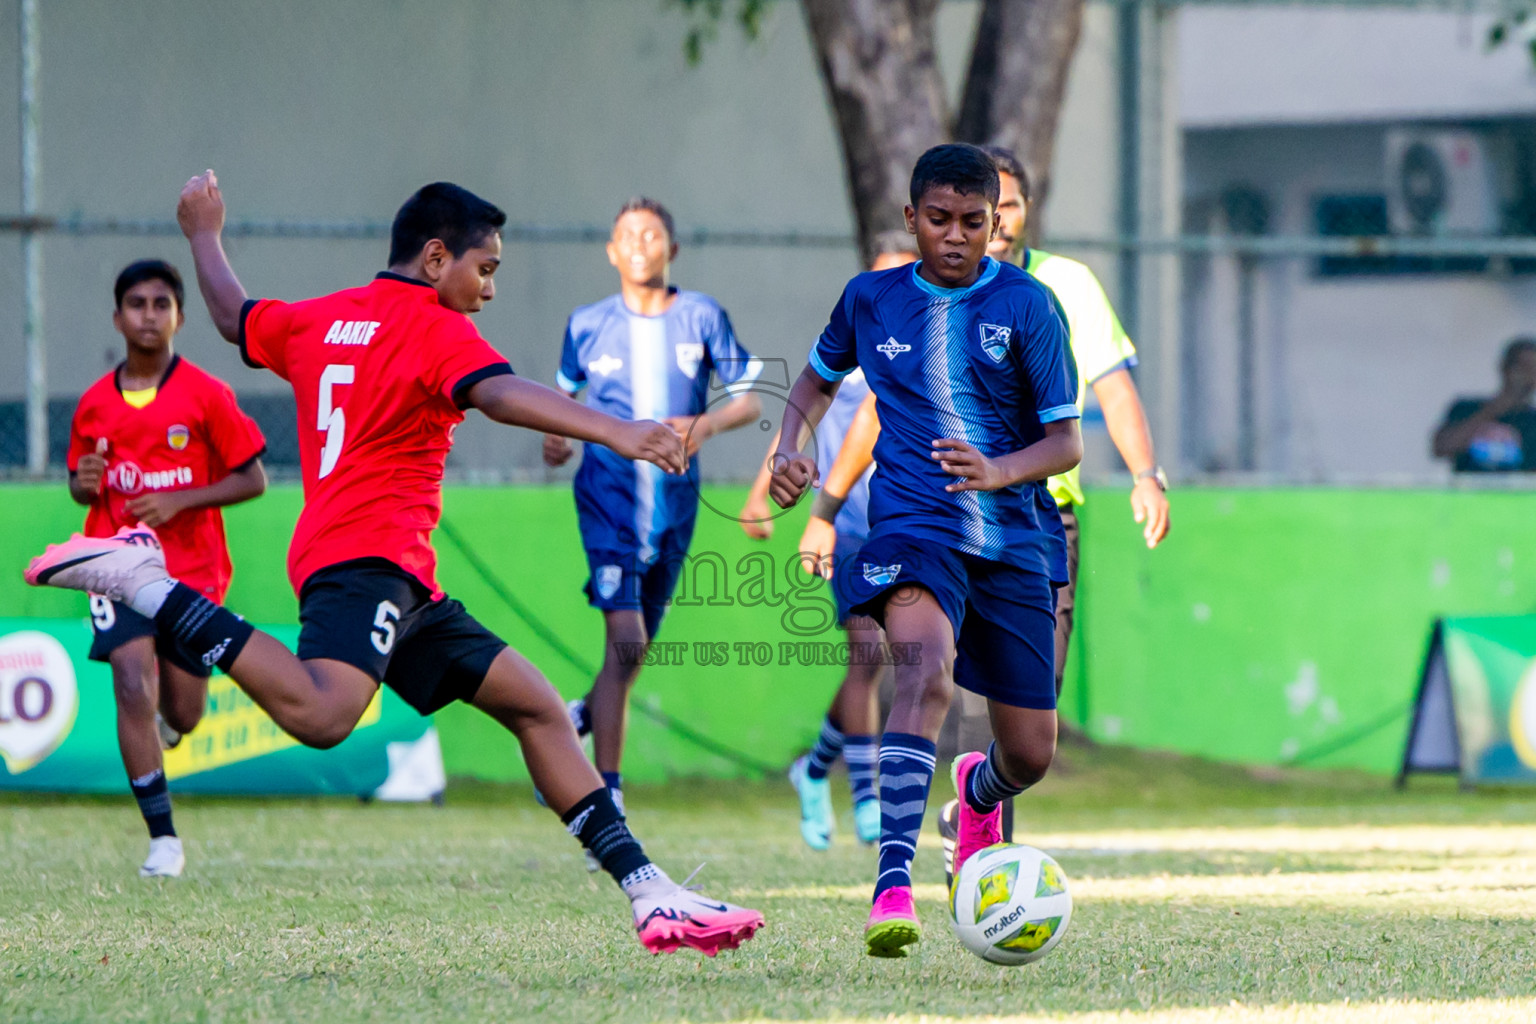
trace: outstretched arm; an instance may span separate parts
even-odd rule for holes
[[[234,343],[239,340],[240,312],[248,296],[235,274],[222,247],[221,234],[225,219],[225,208],[215,173],[211,169],[190,179],[181,192],[177,208],[177,219],[191,246],[199,287],[216,328],[227,341]]]
[[[653,421],[625,421],[588,407],[549,387],[511,374],[502,374],[479,381],[468,390],[469,403],[490,418],[498,422],[605,445],[625,458],[648,461],[673,474],[686,473],[687,461],[681,439],[669,426]]]

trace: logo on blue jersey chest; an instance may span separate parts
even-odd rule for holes
[[[1007,354],[1010,346],[1012,331],[1010,327],[984,323],[979,325],[980,339],[982,350],[994,363],[1001,363]]]

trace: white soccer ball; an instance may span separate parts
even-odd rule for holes
[[[958,939],[969,951],[989,962],[1007,966],[1023,965],[1041,959],[1059,943],[1069,924],[1073,906],[1065,875],[1057,862],[1041,851],[1025,845],[1001,843],[980,850],[964,863],[953,881],[950,897],[951,920]]]

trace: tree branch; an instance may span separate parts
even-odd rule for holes
[[[934,46],[934,16],[937,0],[802,0],[802,6],[837,125],[861,250],[867,263],[873,257],[877,233],[903,227],[902,213],[912,166],[924,150],[948,139],[948,113]]]
[[[1031,180],[1031,208],[1038,208],[1048,194],[1058,121],[1069,69],[1081,32],[1083,0],[984,0],[955,130],[956,139],[978,144],[1003,146],[1016,151]],[[1038,237],[1043,219],[1033,215],[1028,223],[1031,240]]]

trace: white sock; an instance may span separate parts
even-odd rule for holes
[[[126,602],[132,609],[147,618],[153,618],[161,608],[168,596],[179,582],[173,578],[167,577],[144,585]]]
[[[676,888],[676,884],[663,871],[653,864],[646,864],[627,875],[620,883],[622,889],[631,900],[668,892]]]

